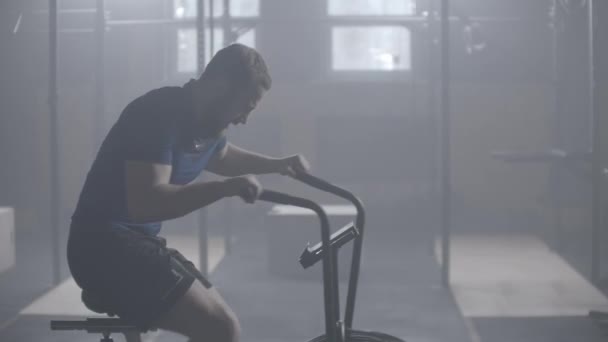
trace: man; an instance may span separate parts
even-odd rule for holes
[[[254,50],[238,43],[222,49],[214,56],[198,80],[191,80],[182,87],[166,87],[154,90],[136,99],[127,106],[105,139],[88,175],[72,220],[68,245],[68,262],[74,279],[85,292],[102,301],[104,309],[143,328],[159,328],[173,331],[189,337],[191,341],[236,342],[239,336],[239,324],[234,314],[211,284],[177,251],[166,247],[164,238],[156,237],[161,228],[161,221],[179,217],[226,197],[239,196],[249,203],[254,203],[263,188],[252,174],[278,173],[287,175],[308,170],[307,161],[299,155],[282,158],[274,158],[247,151],[227,142],[224,132],[230,124],[244,124],[266,91],[270,89],[271,80],[262,57]],[[228,178],[222,181],[195,182],[195,178],[205,169]]]

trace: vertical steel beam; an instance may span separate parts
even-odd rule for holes
[[[95,87],[95,146],[95,151],[102,141],[105,127],[105,30],[106,26],[105,19],[105,0],[96,0],[95,36],[96,42],[96,64]]]
[[[230,19],[231,15],[230,8],[231,0],[223,0],[224,9],[222,26],[224,33],[223,45],[224,47],[236,41],[236,37],[233,37],[233,33],[232,28],[230,24]]]
[[[199,209],[198,222],[199,252],[199,268],[201,273],[206,276],[208,273],[208,238],[207,213],[205,208]],[[197,69],[199,76],[203,71],[206,65],[205,54],[205,45],[206,41],[205,36],[205,0],[198,0],[197,4]]]
[[[450,71],[450,41],[449,0],[441,0],[441,125],[441,209],[442,245],[442,284],[448,288],[450,281],[450,240],[451,208],[451,155],[450,150],[451,132],[450,109],[450,86],[451,82]]]
[[[53,285],[58,285],[61,279],[61,256],[60,229],[60,221],[61,201],[59,170],[59,152],[58,129],[59,125],[58,110],[58,79],[57,75],[58,63],[57,64],[58,57],[57,48],[58,44],[57,27],[57,9],[58,5],[57,0],[49,0],[49,70],[48,101],[50,112],[50,174],[50,199],[51,206],[50,211],[51,219],[53,274]]]
[[[591,277],[594,282],[598,282],[600,277],[600,244],[602,221],[602,198],[601,191],[603,187],[602,172],[601,126],[600,117],[596,102],[597,98],[597,88],[595,82],[595,33],[594,0],[588,0],[588,53],[589,93],[588,102],[591,120],[592,144],[591,148],[592,154],[592,223],[591,246]]]

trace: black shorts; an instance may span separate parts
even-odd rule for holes
[[[213,285],[198,271],[194,265],[175,249],[167,248],[165,238],[148,235],[121,226],[107,225],[84,226],[73,222],[70,231],[68,246],[68,264],[75,281],[83,289],[104,301],[104,307],[126,321],[143,329],[154,328],[157,320],[163,317],[192,284],[197,279],[208,289]]]

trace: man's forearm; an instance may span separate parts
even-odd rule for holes
[[[209,182],[195,182],[184,185],[162,184],[156,185],[145,198],[139,199],[140,203],[138,212],[131,215],[134,220],[138,222],[150,222],[167,220],[183,216],[189,213],[213,203],[231,194],[227,192],[225,183],[220,181],[211,181]]]
[[[225,176],[234,177],[249,174],[254,174],[256,175],[274,173],[278,172],[282,158],[275,158],[250,151],[231,145],[228,150],[225,157],[222,159],[218,172]]]

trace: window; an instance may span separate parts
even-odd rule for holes
[[[331,69],[335,71],[382,71],[401,70],[405,71],[411,69],[411,42],[410,31],[403,25],[388,25],[382,22],[384,18],[412,15],[416,13],[415,0],[328,0],[328,6],[327,11],[330,18],[331,28]],[[342,19],[348,19],[348,24],[341,24]],[[361,25],[357,25],[357,21],[361,21]]]
[[[177,71],[180,73],[197,73],[197,57],[198,49],[197,32],[195,28],[185,28],[177,30]],[[253,47],[255,46],[255,30],[250,30],[238,37],[237,42]],[[223,47],[217,42],[222,42],[224,38],[224,34],[223,30],[219,28],[214,28],[214,36],[215,42],[213,55]],[[205,30],[205,61],[209,61],[212,57],[210,43],[210,30]]]
[[[330,16],[351,15],[411,15],[415,14],[415,0],[328,0],[328,12]]]
[[[197,14],[196,0],[192,1],[184,0],[175,0],[173,8],[174,12],[174,18],[177,19],[191,18],[195,18]]]
[[[255,47],[255,19],[259,14],[259,0],[231,0],[230,5],[230,17],[224,19],[224,4],[223,0],[213,0],[214,7],[213,11],[215,20],[213,31],[214,50],[211,54],[211,31],[209,26],[205,31],[205,61],[209,61],[213,55],[229,42],[225,42],[224,24],[232,28],[233,32],[239,32],[236,41],[248,46]],[[176,69],[178,73],[197,73],[197,59],[198,43],[195,17],[197,17],[197,0],[173,0],[173,13],[174,19],[183,20],[185,24],[177,28],[176,37],[177,56],[176,61]],[[205,17],[209,17],[209,6],[205,8]],[[204,3],[209,4],[208,0]]]
[[[230,17],[255,17],[259,16],[259,0],[230,0]],[[196,18],[197,12],[197,0],[174,0],[174,16],[176,19],[189,18]],[[219,17],[223,15],[224,11],[224,0],[213,0],[214,11],[214,17]],[[205,16],[209,17],[209,5],[208,7],[209,0],[206,0],[207,7],[205,9]]]
[[[177,32],[177,71],[181,73],[193,73],[197,71],[197,45],[196,29],[179,29]]]
[[[411,68],[410,51],[410,33],[405,27],[349,27],[342,26],[333,28],[332,33],[333,50],[332,53],[332,65],[334,70],[408,70]]]

